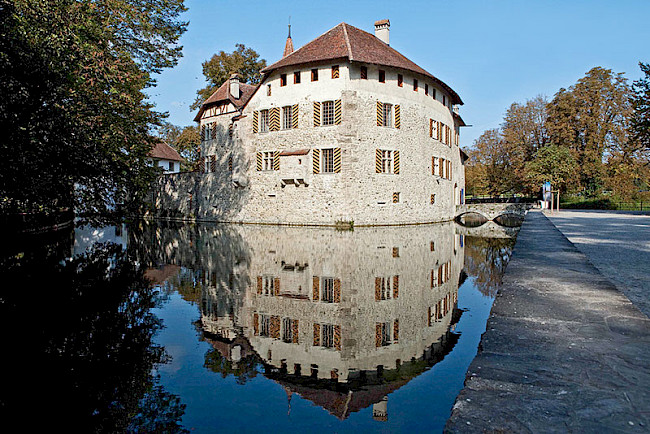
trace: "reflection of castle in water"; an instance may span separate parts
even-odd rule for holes
[[[341,418],[373,404],[373,417],[383,421],[387,416],[387,394],[400,387],[444,357],[458,340],[453,329],[461,314],[456,308],[458,289],[464,258],[463,235],[456,234],[453,222],[426,226],[370,228],[347,232],[324,229],[254,226],[182,226],[176,229],[156,227],[132,232],[132,236],[145,238],[131,245],[147,244],[147,251],[140,254],[140,259],[158,266],[164,264],[178,265],[194,270],[193,279],[201,282],[201,325],[204,335],[233,370],[253,353],[264,366],[264,374],[283,385],[289,394],[296,392]]]

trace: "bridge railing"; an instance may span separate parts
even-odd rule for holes
[[[535,197],[509,196],[470,196],[465,198],[465,203],[468,204],[491,203],[536,203],[540,198]]]

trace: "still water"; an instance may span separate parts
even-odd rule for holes
[[[2,388],[0,409],[26,426],[70,427],[88,432],[379,431],[441,431],[464,381],[466,370],[476,352],[494,297],[514,243],[515,230],[490,223],[471,228],[452,223],[407,227],[362,228],[352,231],[264,226],[137,224],[100,228],[78,227],[71,233],[34,237],[10,245],[2,256],[3,286],[0,313],[7,336],[4,347],[13,379]]]

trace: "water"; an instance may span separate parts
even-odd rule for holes
[[[47,419],[47,426],[65,426],[100,432],[329,431],[441,431],[463,382],[468,365],[474,356],[513,243],[512,230],[495,225],[466,228],[453,223],[409,227],[365,228],[352,231],[262,226],[136,224],[105,228],[77,228],[73,234],[34,238],[12,245],[2,257],[5,280],[0,314],[9,332],[10,368],[19,384],[3,388],[0,408],[31,426]],[[93,240],[112,242],[97,247]]]

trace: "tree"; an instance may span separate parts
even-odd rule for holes
[[[632,98],[632,103],[634,111],[631,121],[631,129],[632,135],[631,140],[637,145],[634,149],[642,152],[644,157],[648,159],[648,153],[650,153],[650,64],[638,63],[645,76],[633,83],[633,88],[634,92]]]
[[[174,148],[181,156],[184,160],[181,167],[182,171],[194,171],[199,170],[200,145],[201,141],[198,127],[193,125],[182,127],[182,128],[166,122],[158,131],[158,136],[166,143]]]
[[[212,95],[221,85],[227,81],[232,73],[238,73],[240,77],[240,81],[244,83],[255,84],[259,83],[261,79],[261,75],[260,71],[266,66],[266,60],[263,59],[259,60],[259,55],[255,50],[248,48],[243,44],[236,44],[236,50],[231,53],[221,51],[217,54],[213,55],[210,60],[203,62],[203,73],[208,82],[206,87],[197,91],[197,98],[190,108],[191,110],[195,110],[201,107],[202,103]]]
[[[563,192],[570,192],[574,191],[577,179],[577,164],[570,150],[566,147],[551,144],[543,147],[538,150],[534,156],[534,158],[526,163],[525,168],[526,175],[529,187],[533,191],[539,191],[544,182],[550,182],[554,190],[558,188]]]
[[[467,187],[469,191],[479,190],[483,193],[491,195],[498,195],[508,193],[515,193],[519,191],[519,183],[513,168],[511,154],[512,150],[504,140],[500,129],[491,129],[485,131],[474,143],[474,149],[469,152],[470,159],[466,177],[470,183]]]
[[[143,90],[155,84],[150,75],[176,64],[182,49],[177,43],[187,24],[177,20],[185,8],[182,0],[165,0],[144,3],[136,0],[53,0],[45,2],[26,0],[0,0],[0,78],[3,84],[0,88],[0,129],[4,132],[0,145],[0,197],[4,211],[75,206],[79,211],[104,212],[120,201],[136,206],[148,189],[155,172],[147,163],[147,155],[154,143],[149,134],[150,126],[161,123],[162,115],[154,111]]]
[[[604,170],[603,158],[607,153],[616,152],[624,146],[627,139],[627,124],[631,112],[630,89],[622,73],[616,74],[610,70],[599,67],[594,67],[570,89],[560,89],[549,105],[547,126],[551,140],[555,145],[568,147],[577,161],[580,187],[584,189],[587,196],[592,197],[599,193],[603,184]]]

